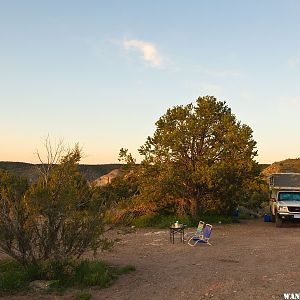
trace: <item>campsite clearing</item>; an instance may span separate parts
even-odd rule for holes
[[[100,253],[99,257],[112,264],[121,265],[133,265],[137,268],[135,272],[122,276],[110,287],[102,290],[91,290],[92,299],[210,299],[284,299],[283,293],[300,293],[300,265],[298,252],[300,248],[300,227],[294,224],[281,228],[276,228],[273,223],[265,223],[261,220],[244,220],[239,224],[219,224],[214,226],[211,239],[212,247],[204,244],[193,247],[181,243],[178,237],[173,244],[169,242],[169,230],[149,229],[138,229],[128,233],[120,231],[109,231],[112,237],[118,239],[112,252]],[[33,298],[33,294],[9,296],[10,299],[26,299]],[[74,292],[68,291],[61,299],[73,299]],[[35,295],[42,299],[53,299],[53,295]],[[194,228],[186,231],[193,232]]]

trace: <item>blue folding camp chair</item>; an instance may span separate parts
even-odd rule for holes
[[[212,231],[212,228],[213,226],[209,224],[206,224],[203,230],[203,232],[202,236],[196,235],[192,236],[189,240],[188,243],[190,246],[194,246],[199,243],[203,243],[207,244],[211,246],[210,242],[209,241]]]
[[[203,230],[205,226],[205,222],[201,221],[200,220],[196,231],[193,235],[192,233],[191,237],[188,240],[189,243],[191,239],[192,240],[195,236],[196,237],[202,238],[203,236]]]

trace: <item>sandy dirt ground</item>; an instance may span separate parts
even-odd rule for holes
[[[121,266],[130,264],[136,267],[135,272],[121,276],[111,287],[100,290],[91,290],[92,299],[229,299],[284,299],[283,293],[300,293],[300,227],[296,225],[288,225],[283,228],[276,228],[273,223],[265,223],[261,220],[250,220],[235,224],[226,225],[220,224],[214,226],[211,239],[212,247],[204,244],[193,247],[181,243],[178,236],[174,244],[169,243],[169,230],[145,229],[139,229],[130,233],[112,231],[111,236],[118,239],[112,252],[99,254],[99,258],[103,259],[109,263]],[[51,295],[17,295],[9,297],[9,299],[73,299],[74,293],[68,292],[62,297]],[[194,232],[193,227],[186,232]]]

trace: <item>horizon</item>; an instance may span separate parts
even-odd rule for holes
[[[21,161],[0,161],[0,163],[18,163],[22,164],[39,165],[43,163],[38,162],[40,163],[36,163]],[[121,163],[120,162],[118,163],[106,163],[92,164],[88,164],[79,162],[79,165],[87,165],[91,166],[106,165],[125,165]]]
[[[42,151],[45,137],[50,136],[53,142],[63,137],[67,146],[79,142],[85,155],[80,164],[118,164],[119,149],[127,148],[140,163],[141,158],[137,150],[155,130],[155,123],[169,108],[194,102],[200,96],[211,95],[227,103],[238,120],[252,128],[254,139],[257,143],[258,156],[254,159],[262,165],[300,157],[300,140],[295,138],[298,133],[298,113],[300,109],[300,43],[298,37],[300,2],[272,0],[245,2],[223,0],[216,2],[192,1],[187,4],[177,0],[168,0],[158,4],[144,1],[77,1],[56,1],[46,2],[17,0],[12,2],[7,1],[0,4],[0,79],[1,127],[3,131],[0,152],[0,161],[37,163],[36,150]]]
[[[79,165],[87,165],[91,166],[106,165],[124,165],[125,163],[118,162],[110,163],[95,163],[97,164],[91,163],[85,163],[79,162]],[[17,163],[26,164],[37,165],[42,164],[41,162],[33,163],[34,162],[17,161],[6,161],[0,160],[0,163]],[[271,165],[271,164],[280,162],[282,161],[276,161],[272,163],[264,163],[256,162],[260,165]],[[300,159],[300,158],[288,158],[284,160],[289,160]],[[138,161],[137,164],[140,164]]]

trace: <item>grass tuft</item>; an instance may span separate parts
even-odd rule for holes
[[[122,267],[117,270],[118,275],[121,275],[129,273],[136,270],[136,268],[135,267],[131,265],[127,265],[127,266]]]
[[[18,290],[22,290],[29,286],[29,277],[25,269],[18,263],[13,260],[9,259],[10,260],[6,260],[0,261],[0,292],[4,292],[4,293],[13,291]]]
[[[11,294],[19,291],[29,289],[30,282],[36,280],[43,280],[52,281],[46,292],[62,295],[67,288],[71,287],[76,288],[97,287],[104,288],[110,286],[118,277],[118,276],[135,270],[135,266],[126,266],[121,268],[108,266],[108,265],[101,261],[91,261],[87,260],[75,261],[53,262],[46,262],[40,265],[25,267],[12,259],[0,261],[0,296],[7,294]],[[90,298],[81,298],[85,300]]]
[[[113,273],[109,267],[102,262],[98,261],[82,261],[75,269],[74,284],[81,286],[98,286],[103,288],[109,286],[116,278],[116,274]]]
[[[93,297],[92,296],[89,292],[83,291],[79,291],[81,292],[77,292],[75,295],[75,300],[89,300]]]

